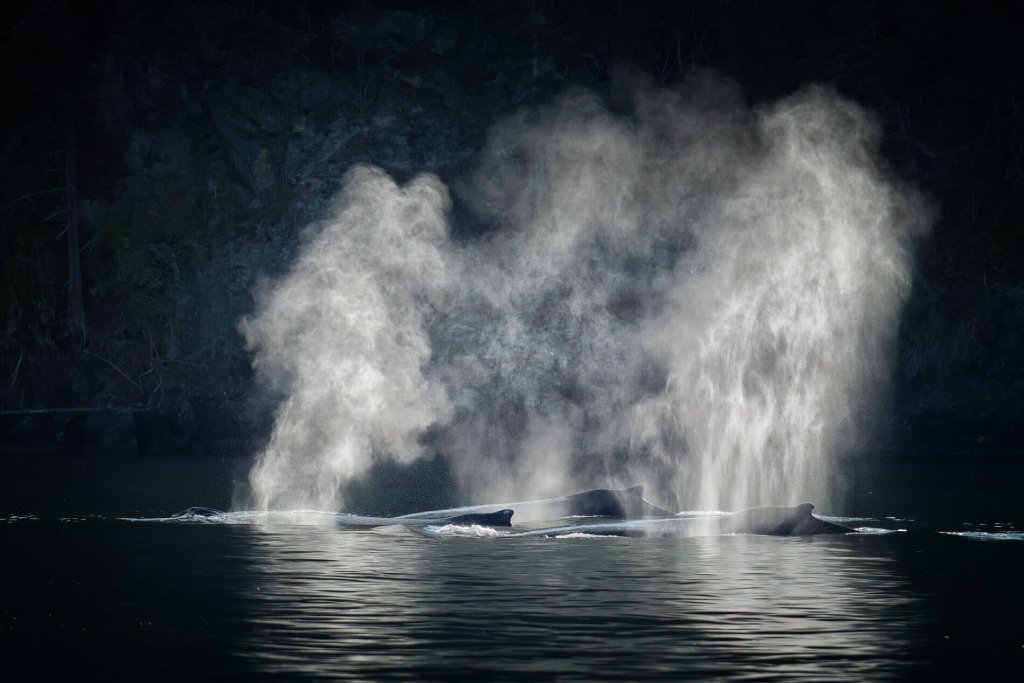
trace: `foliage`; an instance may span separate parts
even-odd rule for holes
[[[443,2],[252,2],[79,4],[46,0],[8,7],[0,24],[0,61],[6,87],[0,125],[0,392],[8,388],[20,357],[55,368],[63,349],[67,259],[62,227],[61,138],[66,117],[73,111],[82,137],[79,195],[93,209],[83,221],[82,260],[90,348],[101,348],[135,382],[160,359],[163,368],[181,330],[191,329],[201,273],[235,296],[216,327],[195,332],[184,354],[215,347],[223,364],[204,378],[213,394],[242,374],[246,356],[232,328],[259,273],[283,269],[300,227],[316,217],[352,161],[393,164],[400,174],[423,168],[422,159],[441,159],[428,168],[456,182],[493,119],[577,83],[609,90],[615,68],[630,65],[668,88],[706,67],[736,79],[752,102],[776,99],[809,81],[829,83],[876,112],[883,127],[885,151],[895,170],[931,194],[940,216],[931,239],[922,245],[915,299],[901,329],[901,353],[911,384],[983,369],[1002,378],[1016,366],[997,352],[1014,315],[1007,295],[1024,280],[1024,171],[1024,50],[1009,12],[999,6],[924,2],[653,2],[587,1],[473,4]],[[250,143],[243,170],[267,196],[251,202],[201,106],[217,98],[227,106],[221,114]],[[230,111],[242,91],[257,92],[278,110]],[[485,230],[460,214],[459,229],[472,237]]]

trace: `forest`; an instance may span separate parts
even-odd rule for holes
[[[883,155],[895,175],[922,190],[935,217],[930,234],[917,240],[911,298],[900,321],[890,416],[879,453],[889,457],[1024,458],[1024,57],[1015,2],[622,2],[331,2],[325,1],[42,2],[6,4],[0,24],[0,59],[5,93],[0,140],[0,453],[249,455],[270,435],[277,396],[259,388],[238,322],[252,311],[260,281],[284,272],[296,254],[303,230],[324,215],[347,168],[374,163],[401,181],[428,170],[453,188],[452,236],[470,242],[491,229],[459,193],[494,122],[579,85],[613,98],[616,73],[632,71],[667,89],[708,70],[736,83],[749,106],[775,100],[811,83],[824,84],[871,111],[881,126]]]

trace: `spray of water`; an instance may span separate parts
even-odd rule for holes
[[[421,176],[402,189],[380,170],[357,166],[346,174],[345,186],[330,217],[307,233],[299,256],[287,277],[263,285],[259,315],[242,320],[241,329],[256,351],[255,366],[275,390],[286,396],[279,408],[270,442],[250,471],[251,504],[260,509],[328,509],[338,504],[338,487],[369,469],[376,454],[408,462],[420,456],[417,436],[432,424],[448,420],[450,409],[443,387],[431,384],[421,372],[432,351],[424,329],[425,312],[437,304],[451,282],[446,260],[448,192],[435,177]]]
[[[879,132],[868,113],[824,88],[809,88],[770,106],[749,110],[733,85],[700,75],[678,90],[661,91],[635,79],[622,79],[609,100],[585,91],[568,92],[551,105],[521,112],[495,126],[461,197],[492,230],[468,244],[447,237],[448,190],[427,174],[400,188],[379,169],[350,170],[332,216],[311,229],[292,272],[262,287],[256,314],[241,324],[260,372],[283,396],[271,440],[250,473],[253,506],[333,508],[345,483],[366,472],[379,457],[408,461],[422,455],[421,437],[427,430],[471,499],[541,497],[584,487],[644,483],[661,502],[712,510],[835,498],[830,459],[862,446],[882,403],[900,308],[908,292],[912,240],[928,228],[928,214],[920,198],[886,172],[878,157]]]

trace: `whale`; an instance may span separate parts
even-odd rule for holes
[[[415,525],[477,524],[483,526],[510,526],[513,510],[519,523],[560,519],[568,517],[601,517],[631,519],[649,517],[671,517],[675,514],[644,499],[642,485],[623,489],[593,489],[554,498],[504,503],[475,505],[417,512],[395,517],[378,517],[340,513],[336,515],[338,525],[353,528],[371,528],[398,524]],[[221,511],[204,507],[191,507],[172,516],[177,519],[203,521],[226,515]]]
[[[469,506],[413,513],[396,518],[407,520],[437,520],[475,514],[488,514],[507,509],[514,510],[517,522],[530,522],[552,520],[570,517],[603,517],[629,519],[637,519],[650,517],[663,518],[675,517],[675,513],[660,507],[643,498],[643,486],[635,486],[624,489],[593,489],[556,498]]]
[[[765,507],[748,509],[728,514],[700,516],[676,516],[672,518],[651,518],[590,522],[535,529],[505,534],[516,537],[555,537],[573,535],[635,537],[679,537],[736,534],[779,536],[808,536],[824,534],[844,534],[854,532],[854,529],[816,517],[811,514],[814,506],[808,502],[791,507]]]
[[[557,526],[546,526],[503,532],[502,536],[523,537],[544,537],[583,534],[594,536],[649,537],[743,534],[779,536],[804,536],[851,533],[854,529],[813,516],[814,504],[804,503],[790,507],[757,507],[726,514],[686,515],[673,513],[644,499],[642,485],[623,489],[593,489],[555,498],[507,503],[476,505],[412,513],[396,517],[379,517],[342,513],[327,513],[338,528],[354,530],[399,526],[429,535],[446,526],[477,526],[499,528],[511,527],[513,515],[519,523],[533,524],[561,520],[572,520]],[[178,520],[207,522],[222,519],[229,522],[234,515],[252,513],[226,513],[207,507],[191,507],[171,517]]]
[[[721,519],[719,523],[721,533],[729,533],[786,536],[803,536],[825,534],[853,533],[854,529],[816,517],[812,513],[814,506],[810,503],[803,503],[793,507],[769,507],[753,508],[733,513]]]
[[[368,529],[386,526],[420,527],[431,526],[439,527],[452,525],[462,526],[509,527],[514,513],[512,509],[504,508],[498,510],[486,512],[468,512],[437,516],[428,518],[388,517],[371,517],[339,513],[335,520],[336,525],[343,528],[358,529]]]
[[[366,516],[344,513],[333,513],[332,518],[338,527],[349,529],[370,529],[386,526],[442,526],[449,525],[466,526],[475,525],[491,527],[511,527],[512,509],[499,509],[494,511],[480,512],[458,512],[448,515],[437,515],[429,518],[417,519]],[[248,516],[253,513],[231,513],[205,507],[194,506],[173,515],[167,519],[199,522],[232,521],[242,516]],[[267,513],[259,513],[263,519],[274,519],[275,514],[281,519],[281,514],[287,520],[289,513]],[[328,515],[332,513],[322,513]]]

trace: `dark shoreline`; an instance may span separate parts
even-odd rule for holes
[[[0,51],[10,105],[2,114],[0,250],[6,275],[0,283],[0,450],[192,454],[252,453],[266,441],[276,401],[263,393],[236,324],[253,310],[258,280],[287,270],[304,228],[323,217],[345,170],[357,163],[375,163],[403,182],[419,171],[435,172],[453,190],[452,237],[463,242],[484,238],[492,228],[458,194],[494,122],[578,86],[594,90],[615,108],[614,76],[624,68],[645,72],[657,87],[676,88],[689,76],[707,69],[735,82],[750,105],[772,101],[810,83],[824,83],[870,110],[882,126],[882,151],[893,172],[928,195],[938,217],[931,234],[916,243],[918,265],[894,350],[891,423],[881,441],[955,458],[1024,449],[1024,175],[1019,164],[1024,143],[1024,49],[1007,10],[957,2],[834,7],[812,2],[785,5],[650,2],[627,11],[622,3],[509,3],[484,9],[450,3],[381,3],[359,8],[343,3],[206,3],[191,14],[174,4],[115,2],[85,5],[45,2],[5,8],[5,25],[20,27]],[[78,221],[82,309],[69,305],[65,177],[78,178],[71,204]],[[71,407],[96,411],[82,416],[11,415],[9,411]],[[132,416],[105,410],[105,405],[131,406]]]

